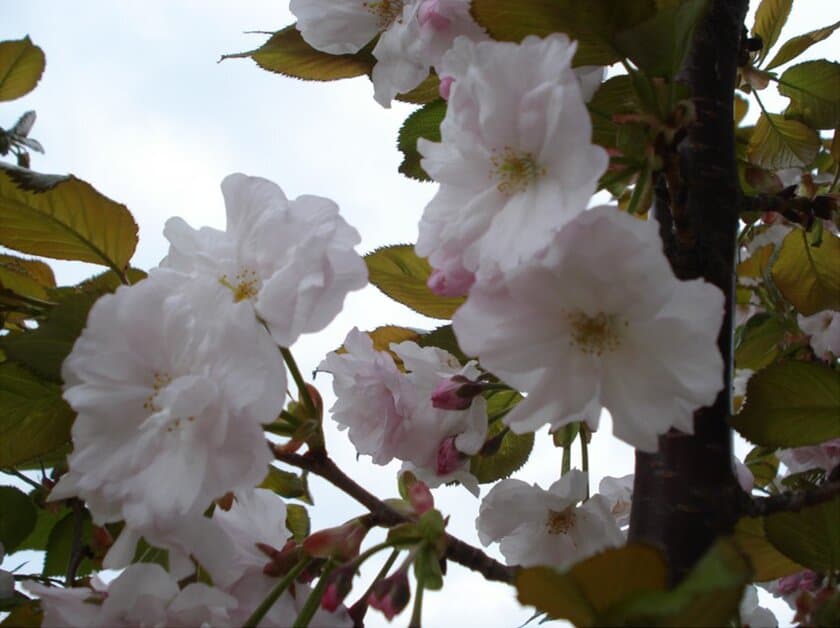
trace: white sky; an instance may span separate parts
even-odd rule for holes
[[[326,84],[304,82],[265,72],[248,59],[217,62],[221,54],[257,48],[268,36],[243,31],[274,31],[294,21],[283,0],[79,1],[73,2],[1,0],[0,40],[29,36],[46,52],[47,68],[37,89],[22,99],[0,104],[0,125],[8,129],[25,110],[36,109],[39,118],[31,134],[45,145],[46,155],[33,154],[33,170],[51,173],[72,172],[131,209],[140,227],[140,242],[133,264],[145,270],[157,264],[167,251],[161,228],[168,217],[179,214],[192,225],[224,228],[224,207],[218,184],[232,171],[262,176],[276,181],[290,197],[313,193],[331,198],[340,204],[344,218],[362,233],[361,253],[389,243],[414,242],[421,211],[436,187],[411,181],[396,172],[401,159],[395,145],[399,125],[415,107],[398,103],[390,110],[384,110],[372,100],[372,87],[365,77]],[[425,595],[424,622],[429,627],[466,625],[515,626],[524,623],[532,613],[518,605],[512,588],[489,583],[452,563],[443,591]],[[440,323],[412,313],[369,287],[348,297],[345,310],[325,332],[303,338],[293,349],[304,373],[311,372],[326,352],[338,347],[351,326],[369,329],[388,323],[431,329]],[[336,432],[327,420],[327,442],[333,456],[350,475],[380,497],[396,496],[395,465],[384,470],[356,457],[344,434]],[[610,437],[608,422],[595,436],[590,455],[593,491],[602,475],[622,475],[633,472],[632,449]],[[474,523],[479,503],[461,487],[437,489],[437,506],[451,517],[449,531],[477,545]],[[314,480],[313,528],[335,525],[363,511],[354,501]],[[819,0],[800,0],[781,40],[840,19],[840,5]],[[538,452],[516,477],[547,486],[559,476],[560,456],[541,431]],[[74,283],[100,270],[80,263],[55,263],[60,283]],[[813,48],[814,54],[837,58],[837,42],[830,40]],[[316,381],[329,408],[332,399],[330,379],[322,375]],[[369,626],[385,624],[381,615],[371,612]],[[774,605],[780,619],[789,616],[786,605]],[[396,623],[407,623],[408,611]]]

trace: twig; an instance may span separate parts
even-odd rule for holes
[[[745,493],[742,505],[743,514],[754,517],[765,516],[781,512],[796,512],[804,508],[826,502],[840,495],[840,480],[833,480],[825,483],[813,489],[801,491],[786,492],[766,497],[752,497]]]
[[[356,500],[369,510],[376,524],[389,527],[405,522],[407,518],[390,507],[346,475],[325,453],[318,451],[302,455],[294,453],[283,452],[280,447],[272,446],[276,460],[300,468],[323,478]],[[447,534],[447,544],[446,557],[454,562],[480,573],[487,579],[513,584],[516,573],[516,568],[505,566],[486,554],[481,550]]]

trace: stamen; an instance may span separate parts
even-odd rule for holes
[[[559,512],[549,510],[547,519],[545,525],[549,534],[566,534],[574,525],[576,516],[571,506]]]
[[[377,1],[367,1],[362,3],[367,10],[378,17],[380,29],[385,30],[401,17],[403,9],[403,0],[381,0]]]
[[[498,181],[497,188],[503,194],[510,196],[524,190],[538,178],[546,173],[546,169],[538,164],[533,154],[525,152],[518,152],[507,145],[501,153],[493,156],[491,162],[494,168],[490,175],[494,179]]]
[[[593,317],[579,311],[567,313],[567,319],[572,328],[572,337],[569,345],[587,354],[593,354],[600,356],[605,352],[615,351],[621,344],[620,326],[622,322],[624,327],[628,326],[627,321],[619,321],[617,315],[600,312]]]

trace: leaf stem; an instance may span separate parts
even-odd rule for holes
[[[317,610],[330,576],[337,566],[333,560],[329,560],[324,567],[322,574],[317,584],[308,597],[305,603],[293,625],[293,628],[306,628]]]
[[[356,625],[363,625],[362,621],[367,611],[368,605],[367,600],[371,593],[376,582],[384,578],[392,567],[401,550],[394,548],[390,555],[368,587],[365,592],[353,605],[348,612],[353,619]]]
[[[298,394],[310,417],[315,418],[317,417],[314,403],[311,398],[308,391],[304,380],[293,356],[288,348],[284,347],[280,347],[281,354],[295,382],[298,389]]]
[[[418,577],[416,585],[415,597],[412,614],[409,623],[409,628],[421,628],[421,622],[422,608],[424,585],[423,577]]]
[[[276,601],[306,567],[313,560],[308,557],[302,560],[285,575],[277,584],[244,623],[244,628],[255,628],[262,620]]]

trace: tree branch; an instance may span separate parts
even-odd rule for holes
[[[789,196],[785,194],[761,194],[756,196],[746,196],[741,199],[741,213],[750,212],[774,212],[780,214],[789,221],[802,225],[806,230],[810,228],[816,218],[832,220],[832,212],[837,211],[837,200],[829,196],[817,196],[813,198]]]
[[[323,478],[353,498],[367,508],[378,525],[389,527],[408,521],[406,517],[390,507],[365,489],[348,476],[323,452],[315,451],[303,455],[283,451],[281,447],[271,446],[277,460],[284,463],[310,472]],[[483,575],[486,579],[510,584],[514,582],[517,568],[505,566],[486,554],[481,550],[447,533],[446,538],[447,543],[446,558]]]
[[[820,504],[830,500],[840,495],[840,480],[834,480],[823,484],[811,490],[784,492],[780,494],[767,497],[754,497],[744,493],[742,505],[743,514],[753,517],[766,516],[781,512],[796,512],[804,508]]]

